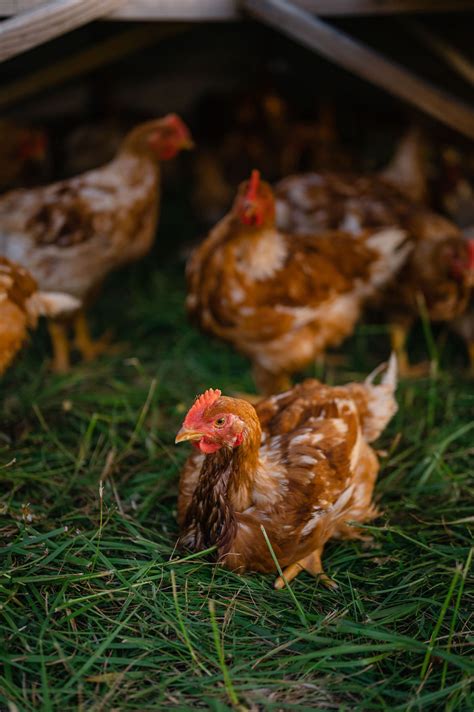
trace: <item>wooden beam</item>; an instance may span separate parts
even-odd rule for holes
[[[453,70],[470,84],[474,86],[474,63],[467,57],[443,38],[422,25],[418,22],[404,20],[403,25],[426,46],[430,49]]]
[[[420,78],[401,66],[346,34],[284,0],[243,0],[243,5],[252,15],[346,69],[405,100],[468,137],[474,139],[474,109]]]
[[[163,25],[153,23],[130,28],[104,40],[91,45],[85,49],[66,57],[61,61],[35,71],[9,84],[0,87],[0,109],[13,105],[18,102],[45,90],[104,66],[151,45],[155,45],[166,38],[185,32],[189,28],[189,24],[179,24],[170,23]]]
[[[107,20],[172,20],[217,21],[238,19],[239,14],[237,0],[128,0],[119,9],[108,15]]]
[[[414,13],[452,12],[457,11],[474,10],[474,0],[293,0],[295,4],[308,11],[320,15],[332,16],[343,15],[368,15]]]
[[[239,18],[239,0],[126,0],[120,9],[114,11],[103,18],[109,20],[192,20],[196,21],[223,20],[235,20]],[[295,3],[307,10],[321,16],[377,15],[407,13],[455,12],[474,9],[474,0],[294,0]],[[0,0],[0,16],[10,16],[47,4],[48,0]]]
[[[0,61],[4,61],[56,37],[70,31],[119,8],[124,0],[52,0],[52,1],[0,23]]]
[[[0,16],[7,16],[14,15],[31,10],[41,5],[45,5],[50,0],[0,0]]]

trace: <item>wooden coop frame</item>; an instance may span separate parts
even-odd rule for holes
[[[60,82],[156,42],[159,38],[180,30],[176,22],[233,21],[249,16],[266,24],[356,75],[386,90],[467,137],[474,139],[474,107],[420,77],[408,69],[331,25],[324,17],[405,14],[474,10],[474,0],[0,0],[0,15],[4,18],[0,25],[0,61],[5,61],[63,34],[98,19],[111,21],[130,20],[151,22],[148,27],[139,26],[67,59],[58,67],[45,68],[0,89],[0,108],[11,104],[46,87]],[[410,19],[408,28],[418,39],[470,85],[474,86],[474,64],[458,50],[443,39]]]

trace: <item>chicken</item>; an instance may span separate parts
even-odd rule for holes
[[[42,188],[9,192],[0,199],[0,253],[24,265],[37,281],[42,290],[59,290],[76,297],[86,306],[93,297],[109,272],[145,255],[151,247],[154,239],[158,216],[159,180],[159,162],[173,158],[182,149],[192,146],[188,129],[176,115],[169,116],[139,125],[125,137],[115,158],[103,167]],[[58,321],[50,325],[54,354],[53,366],[58,372],[69,369],[69,344],[66,323]],[[92,343],[83,311],[74,317],[76,345],[84,358],[91,359],[104,348],[104,343]]]
[[[280,175],[287,175],[298,170],[347,170],[352,165],[352,157],[342,149],[339,138],[336,124],[334,106],[330,101],[323,101],[320,105],[317,119],[293,122],[288,128],[283,146],[281,158],[281,170]]]
[[[255,380],[260,391],[268,395],[289,388],[289,374],[306,367],[330,346],[336,346],[351,333],[360,315],[363,303],[393,275],[405,260],[404,232],[388,228],[377,233],[368,231],[358,239],[342,231],[328,231],[322,236],[287,234],[276,229],[274,195],[269,185],[260,180],[259,171],[253,171],[251,179],[241,185],[232,209],[191,256],[187,266],[188,289],[187,306],[190,317],[205,330],[231,343],[252,360]]]
[[[380,296],[376,306],[388,314],[390,320],[392,346],[400,360],[400,370],[405,375],[417,375],[425,371],[423,364],[412,366],[406,354],[406,342],[407,336],[419,312],[431,321],[451,324],[464,316],[472,296],[474,285],[474,241],[469,242],[460,235],[447,237],[443,234],[437,238],[420,239],[415,243],[409,258],[397,277]]]
[[[280,589],[304,569],[328,584],[332,583],[324,573],[321,560],[325,543],[331,538],[351,539],[362,538],[360,531],[348,523],[369,521],[378,515],[373,499],[373,491],[379,468],[378,458],[370,443],[378,437],[397,410],[394,394],[396,383],[396,359],[392,357],[380,384],[373,385],[373,375],[361,384],[354,383],[337,387],[326,386],[315,380],[307,380],[284,393],[264,399],[254,407],[246,401],[222,396],[220,390],[209,389],[194,402],[176,437],[176,443],[191,441],[198,450],[188,458],[180,477],[178,504],[178,519],[181,531],[180,545],[196,551],[215,546],[217,559],[223,566],[241,573],[248,571],[267,573],[275,572],[276,566],[264,536],[265,531],[277,560],[284,571],[276,580],[275,587]]]
[[[458,227],[444,217],[433,212],[421,203],[410,199],[382,175],[370,176],[314,173],[292,176],[280,182],[276,188],[277,202],[277,222],[280,228],[301,233],[310,231],[324,235],[328,229],[346,230],[357,238],[368,229],[377,230],[390,226],[404,230],[412,248],[403,268],[387,285],[385,289],[377,292],[374,305],[387,316],[390,323],[392,347],[397,353],[401,375],[419,374],[420,368],[410,366],[406,350],[406,339],[412,324],[419,314],[420,300],[425,304],[428,317],[434,321],[450,321],[466,308],[472,281],[472,273],[469,266],[468,249]],[[407,186],[407,162],[399,161],[403,168],[400,172]],[[385,174],[395,180],[395,160]],[[421,177],[415,181],[420,192]]]
[[[397,146],[390,162],[380,173],[380,177],[397,188],[412,201],[423,203],[428,201],[428,163],[426,158],[427,150],[427,145],[418,127],[411,127],[404,133]]]
[[[39,316],[55,317],[59,314],[63,315],[79,307],[79,301],[75,298],[65,294],[57,293],[45,293],[38,290],[36,282],[24,268],[0,256],[0,375],[3,374],[25,342],[29,328],[35,328]]]
[[[19,126],[8,120],[0,120],[0,192],[8,189],[30,183],[28,179],[34,165],[42,164],[46,158],[47,142],[44,132],[39,129],[28,128]]]
[[[192,198],[196,216],[202,224],[208,227],[213,224],[224,215],[233,193],[232,187],[223,174],[222,165],[215,152],[208,150],[202,150],[196,156],[194,162],[194,186]]]
[[[439,222],[441,218],[427,210],[422,204],[427,192],[426,164],[422,157],[422,148],[419,132],[413,129],[403,136],[388,166],[378,174],[366,175],[338,172],[314,172],[292,175],[280,181],[275,188],[277,199],[277,221],[280,228],[303,233],[323,232],[329,228],[343,229],[356,234],[367,228],[380,228],[386,226],[403,225],[403,229],[409,228],[422,216],[424,225],[434,220]]]

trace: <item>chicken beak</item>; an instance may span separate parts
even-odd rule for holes
[[[196,441],[202,439],[203,433],[195,430],[189,429],[182,427],[177,434],[175,440],[175,444],[177,444],[186,441]]]

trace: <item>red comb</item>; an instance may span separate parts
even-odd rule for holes
[[[202,415],[205,410],[218,400],[221,395],[221,391],[218,389],[211,389],[206,390],[203,394],[196,398],[195,402],[188,412],[183,423],[185,427],[189,427],[194,419]]]
[[[259,188],[260,182],[260,172],[256,169],[254,169],[251,174],[248,186],[246,195],[247,199],[252,200],[256,198],[257,192]]]
[[[164,118],[164,122],[168,123],[169,124],[175,124],[179,125],[182,124],[182,121],[178,115],[174,113],[169,113],[171,114],[167,114]]]

